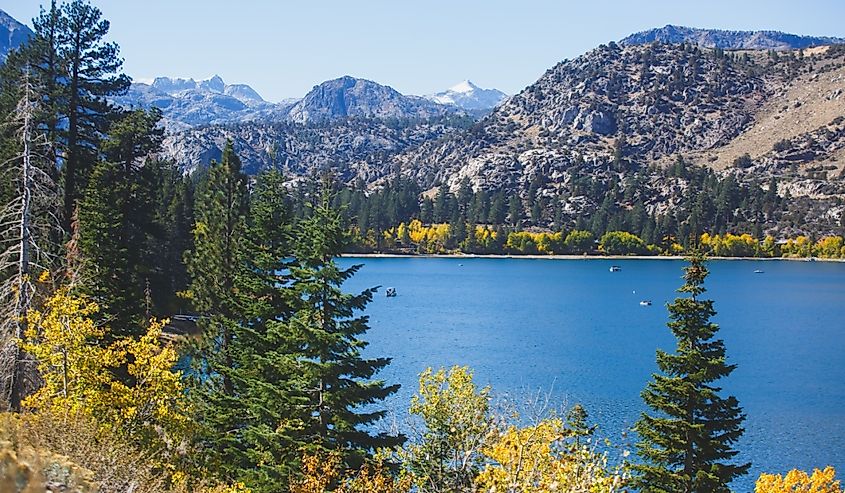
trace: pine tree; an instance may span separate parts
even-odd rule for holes
[[[702,255],[696,254],[689,258],[690,265],[685,268],[685,283],[678,291],[689,296],[678,298],[669,306],[670,318],[669,327],[677,339],[677,348],[674,355],[657,350],[657,363],[661,373],[655,375],[642,394],[644,401],[656,414],[643,413],[635,428],[640,437],[637,450],[646,463],[636,466],[639,492],[692,493],[728,492],[730,481],[747,472],[751,464],[736,465],[728,461],[738,454],[732,447],[744,431],[741,425],[745,417],[735,397],[722,398],[714,382],[729,375],[736,367],[726,363],[725,347],[722,340],[714,339],[719,327],[709,320],[714,316],[713,301],[699,298],[705,291],[703,283],[708,273]]]
[[[191,176],[184,176],[181,170],[173,162],[158,160],[148,160],[143,169],[144,180],[146,189],[153,194],[152,224],[148,234],[145,256],[146,273],[149,278],[150,295],[154,317],[163,318],[186,311],[188,307],[187,302],[180,294],[186,291],[190,282],[185,262],[185,253],[193,249],[193,206],[194,184]]]
[[[82,0],[74,0],[62,6],[64,21],[60,24],[64,29],[59,55],[63,60],[66,73],[61,74],[61,79],[66,85],[67,108],[66,154],[63,169],[64,176],[65,218],[70,217],[81,192],[87,184],[87,176],[96,158],[96,150],[102,134],[118,112],[105,97],[123,94],[130,86],[130,79],[124,74],[119,74],[122,64],[118,46],[112,42],[103,42],[110,28],[109,22],[101,17],[101,11]]]
[[[105,98],[124,93],[130,85],[130,79],[120,72],[122,65],[117,44],[104,41],[109,29],[109,22],[101,18],[101,12],[84,0],[73,0],[60,6],[53,1],[48,11],[42,9],[38,18],[33,21],[34,37],[21,51],[21,65],[32,66],[34,75],[43,87],[43,110],[39,120],[51,145],[50,157],[58,172],[60,161],[63,178],[64,204],[63,217],[67,231],[76,205],[87,185],[87,178],[98,159],[98,152],[102,136],[108,131],[109,125],[120,112]]]
[[[241,168],[241,161],[235,153],[231,141],[225,146],[220,163],[212,163],[206,179],[199,187],[195,208],[194,249],[187,257],[188,271],[191,277],[190,293],[193,304],[203,317],[200,324],[204,334],[199,371],[207,377],[206,383],[220,383],[224,394],[232,396],[233,388],[231,378],[225,372],[225,368],[232,368],[231,341],[242,319],[242,314],[236,290],[236,280],[243,265],[244,246],[243,242],[247,224],[248,204],[247,179]]]
[[[142,334],[144,290],[136,271],[137,262],[133,262],[131,250],[135,250],[137,244],[132,241],[129,230],[131,223],[126,211],[129,207],[126,190],[134,186],[118,164],[104,161],[98,164],[91,173],[89,184],[78,210],[79,238],[78,245],[82,260],[81,278],[84,290],[102,307],[102,314],[113,328],[108,334],[117,338]]]
[[[245,271],[246,241],[249,208],[246,176],[242,173],[240,160],[234,151],[232,143],[228,141],[219,163],[212,162],[207,174],[198,186],[195,207],[194,249],[186,254],[186,262],[191,281],[188,291],[194,307],[199,313],[200,336],[189,349],[193,380],[189,389],[199,427],[197,435],[198,446],[205,454],[200,460],[205,468],[225,481],[232,481],[238,472],[250,467],[241,431],[250,418],[236,391],[238,380],[238,355],[236,344],[247,323],[247,308],[242,304],[246,299],[239,283]]]
[[[292,312],[288,276],[290,233],[290,208],[283,177],[276,171],[267,171],[258,176],[250,200],[250,211],[244,258],[247,267],[237,279],[237,285],[241,294],[245,323],[238,329],[232,342],[233,367],[227,370],[233,379],[233,397],[222,396],[222,400],[245,410],[240,416],[242,421],[225,428],[228,445],[220,462],[229,479],[241,480],[254,492],[276,492],[296,471],[303,441],[302,430],[307,419],[309,409],[302,369],[297,358],[300,341],[285,323]],[[229,409],[213,409],[219,414],[229,414]]]
[[[320,203],[315,206],[311,217],[300,224],[295,250],[296,263],[290,267],[294,297],[299,303],[288,324],[289,330],[302,338],[300,362],[308,379],[309,417],[305,430],[306,440],[310,449],[341,450],[348,464],[357,465],[367,453],[375,448],[402,443],[399,437],[373,433],[362,428],[380,420],[386,412],[372,407],[399,389],[397,385],[386,385],[383,381],[372,379],[376,373],[389,364],[390,358],[365,359],[360,353],[368,344],[361,338],[368,329],[368,317],[358,315],[372,299],[377,288],[368,289],[358,294],[350,294],[342,292],[342,285],[360,269],[360,264],[342,270],[333,259],[341,253],[347,239],[339,212],[330,209],[328,192],[324,192]]]
[[[142,327],[151,314],[152,307],[147,306],[145,293],[150,277],[150,267],[158,262],[158,257],[151,250],[151,238],[157,197],[147,176],[152,170],[144,164],[148,155],[159,148],[162,132],[158,125],[161,114],[157,111],[136,110],[127,113],[111,127],[110,134],[103,142],[104,155],[109,160],[98,163],[94,168],[79,207],[79,247],[83,262],[82,277],[85,290],[98,302],[103,314],[109,317],[113,336],[142,335],[147,331]]]

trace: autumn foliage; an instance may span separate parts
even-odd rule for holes
[[[823,470],[815,469],[811,475],[796,469],[789,471],[785,476],[763,473],[756,482],[755,493],[842,493],[840,482],[835,479],[836,472],[833,467],[828,466]]]

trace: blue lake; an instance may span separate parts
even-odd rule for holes
[[[674,350],[674,339],[666,325],[668,314],[665,305],[677,296],[684,262],[669,260],[573,260],[454,258],[342,258],[341,265],[365,264],[358,274],[344,286],[350,291],[378,285],[397,288],[398,297],[386,298],[382,287],[367,310],[372,328],[365,337],[370,343],[367,356],[390,356],[394,360],[379,376],[389,382],[402,384],[402,389],[386,403],[402,419],[417,385],[417,375],[427,367],[466,365],[474,370],[477,384],[492,386],[496,395],[528,396],[539,389],[570,405],[582,402],[603,436],[622,447],[630,448],[632,439],[626,432],[645,408],[639,395],[655,369],[655,349]],[[833,465],[840,475],[845,471],[845,263],[768,261],[711,261],[706,295],[713,300],[730,362],[739,366],[723,383],[724,393],[736,395],[748,416],[738,458],[753,463],[750,475],[733,483],[736,491],[751,491],[759,472],[781,472]],[[621,272],[608,272],[611,264],[622,266]],[[640,300],[653,300],[653,306],[640,306]]]

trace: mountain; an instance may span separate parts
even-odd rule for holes
[[[254,101],[265,102],[257,92],[247,85],[243,84],[227,85],[219,75],[215,75],[207,79],[196,81],[192,78],[188,79],[164,77],[157,77],[150,86],[156,90],[173,96],[179,96],[191,91],[208,92],[213,93],[230,95],[234,97],[241,95],[245,101],[250,102]]]
[[[9,51],[18,47],[31,37],[33,33],[28,27],[7,14],[6,12],[0,10],[0,63],[4,62]]]
[[[483,89],[477,86],[467,79],[444,91],[424,97],[439,104],[454,105],[468,111],[476,111],[485,112],[491,110],[507,98],[506,94],[496,89]]]
[[[316,86],[300,101],[291,108],[287,116],[290,121],[298,123],[317,123],[339,118],[356,117],[379,118],[409,118],[424,119],[446,115],[457,110],[416,96],[405,96],[392,88],[368,80],[346,76],[324,82]]]
[[[165,122],[170,130],[183,129],[199,125],[222,124],[263,119],[285,118],[287,109],[293,104],[289,101],[276,104],[265,101],[254,89],[244,84],[226,84],[220,76],[216,75],[208,79],[200,80],[164,77],[158,77],[150,84],[137,82],[132,84],[127,94],[114,98],[114,103],[127,107],[158,108],[162,110]]]
[[[649,213],[663,214],[679,209],[689,185],[684,179],[665,175],[681,155],[687,163],[702,166],[742,186],[756,187],[775,177],[780,195],[788,198],[783,216],[764,217],[762,226],[773,231],[812,231],[818,234],[842,231],[845,213],[845,46],[822,47],[773,56],[763,50],[737,55],[685,44],[618,45],[612,42],[550,69],[536,82],[510,98],[468,130],[434,142],[428,142],[397,157],[397,166],[427,188],[445,182],[455,191],[465,178],[475,189],[506,190],[529,203],[542,199],[548,208],[555,201],[559,216],[570,224],[605,207],[632,208],[638,204]],[[624,190],[625,201],[606,205],[608,190]]]
[[[232,138],[250,173],[266,167],[280,167],[293,179],[329,169],[347,183],[362,181],[375,189],[398,170],[429,190],[445,182],[454,192],[465,181],[476,190],[503,191],[510,197],[520,197],[531,217],[530,224],[542,228],[557,224],[585,227],[584,218],[599,221],[608,210],[627,210],[680,223],[692,214],[691,202],[726,225],[741,223],[743,230],[780,236],[842,234],[845,223],[845,46],[826,46],[787,51],[747,50],[737,53],[694,45],[656,42],[642,45],[608,43],[571,60],[561,61],[524,90],[500,103],[486,116],[476,121],[456,106],[406,96],[374,82],[345,77],[320,84],[296,104],[268,119],[200,127],[168,135],[165,153],[190,171],[218,156],[226,139]],[[775,194],[778,209],[762,209],[763,194]],[[686,167],[695,167],[698,178],[694,182]]]
[[[231,85],[227,85],[224,89],[226,95],[234,97],[242,101],[255,102],[264,102],[264,100],[256,91],[246,84],[235,84]]]
[[[384,118],[422,120],[463,113],[458,106],[439,104],[420,97],[403,95],[392,88],[367,80],[347,76],[321,83],[300,99],[288,99],[278,103],[266,102],[256,91],[246,84],[227,84],[217,75],[201,80],[161,77],[156,78],[151,84],[133,83],[128,93],[114,99],[115,103],[128,107],[156,107],[162,110],[169,130],[180,130],[203,125],[232,124],[240,122],[263,121],[269,122],[288,121],[301,124],[320,125],[339,119],[354,118]]]
[[[735,31],[693,28],[681,26],[667,25],[666,26],[633,34],[619,41],[624,45],[638,45],[656,42],[679,44],[684,43],[692,43],[703,47],[728,49],[735,50],[739,49],[752,50],[781,50],[801,49],[816,46],[839,44],[845,44],[845,38],[806,36],[792,34],[775,31]]]

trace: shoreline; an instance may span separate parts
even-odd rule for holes
[[[633,255],[629,256],[623,255],[533,255],[483,254],[410,254],[388,253],[342,253],[340,258],[446,258],[469,259],[521,259],[544,260],[666,260],[673,261],[684,260],[686,256],[653,256]],[[811,257],[812,259],[805,257],[720,257],[710,256],[706,260],[745,261],[780,261],[803,262],[822,262],[845,263],[845,259]]]

